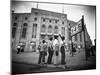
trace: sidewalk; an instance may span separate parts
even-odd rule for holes
[[[96,61],[95,56],[91,56],[88,61],[85,61],[85,55],[84,51],[79,52],[81,53],[76,53],[76,55],[74,57],[70,56],[66,51],[66,66],[70,68],[71,70],[74,69],[79,69],[83,68],[84,70],[83,66],[84,67],[88,69],[91,65],[95,66],[96,62],[94,61]],[[18,54],[17,55],[14,51],[12,54],[12,61],[19,62],[21,62],[31,64],[37,64],[38,63],[38,59],[39,53],[34,52],[30,52],[26,53],[26,52]],[[47,65],[47,67],[55,67],[52,63],[51,65]],[[58,65],[58,67],[62,67],[62,65]],[[60,62],[60,55],[59,57],[59,64]],[[46,59],[47,61],[47,56]]]

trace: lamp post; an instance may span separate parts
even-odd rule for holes
[[[84,44],[85,54],[85,58],[87,62],[88,55],[86,47],[86,43],[85,32],[84,19],[84,14],[82,17],[82,28],[84,39]]]
[[[69,28],[70,36],[71,48],[71,55],[72,53],[73,45],[71,33],[71,25],[69,23]]]

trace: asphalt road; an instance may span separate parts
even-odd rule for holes
[[[83,66],[77,65],[72,66],[68,65],[68,67],[66,64],[65,68],[61,65],[54,67],[56,66],[48,65],[50,66],[44,65],[44,66],[36,64],[30,64],[17,62],[13,62],[12,65],[12,74],[24,74],[37,73],[51,72],[57,72],[66,71],[70,71],[81,70],[85,70],[96,69],[96,64],[86,65],[81,65]]]
[[[40,73],[44,72],[42,73],[46,72],[50,72],[63,71],[65,70],[63,67],[58,67],[60,66],[56,67],[50,66],[49,67],[45,65],[43,66],[35,64],[29,64],[16,62],[13,62],[12,65],[12,74],[23,74],[36,73]],[[66,71],[68,69],[70,68],[66,68]]]
[[[13,53],[12,56],[12,62],[13,60],[12,65],[12,73],[15,74],[25,74],[29,73],[27,74],[32,73],[38,73],[51,72],[55,72],[68,71],[83,70],[97,69],[96,68],[96,57],[94,56],[89,57],[89,60],[87,61],[85,61],[84,56],[84,52],[81,52],[77,54],[73,57],[69,56],[71,55],[66,54],[66,64],[64,69],[64,66],[60,65],[56,66],[52,64],[53,65],[46,65],[42,66],[44,65],[39,65],[37,64],[38,60],[38,54],[33,52],[34,53],[23,53],[19,54]]]

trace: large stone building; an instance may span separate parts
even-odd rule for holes
[[[67,32],[68,34],[67,19],[67,15],[62,13],[58,13],[44,10],[33,8],[31,10],[31,13],[14,13],[14,10],[12,13],[12,48],[15,49],[16,49],[17,46],[19,42],[21,42],[25,44],[25,51],[30,51],[28,50],[32,51],[33,49],[31,48],[32,44],[31,44],[32,42],[36,43],[36,47],[39,43],[39,41],[42,41],[40,40],[45,39],[47,42],[51,36],[54,40],[54,37],[59,35],[60,33],[61,35],[61,36],[65,37],[66,42],[68,42],[68,36]]]
[[[30,13],[14,13],[14,11],[12,11],[12,34],[11,38],[12,48],[14,50],[16,50],[16,48],[19,43],[20,42],[24,44],[25,45],[25,49],[23,50],[28,51],[33,51],[33,42],[34,42],[36,46],[37,48],[37,46],[42,39],[45,39],[47,42],[51,36],[53,39],[60,34],[61,34],[61,36],[65,37],[65,41],[69,46],[70,42],[69,43],[70,39],[70,35],[71,37],[70,33],[71,34],[69,30],[69,23],[72,26],[74,26],[76,23],[67,19],[67,15],[62,13],[58,13],[45,10],[38,9],[34,8],[32,8]],[[74,43],[76,46],[76,48],[79,44],[82,47],[84,47],[84,41],[83,32],[80,33],[72,37],[72,39]],[[89,41],[91,41],[88,33],[86,29],[86,39]]]

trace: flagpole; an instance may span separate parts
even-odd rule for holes
[[[64,15],[64,4],[62,7],[62,12]]]
[[[37,10],[38,8],[38,1],[37,3]]]

